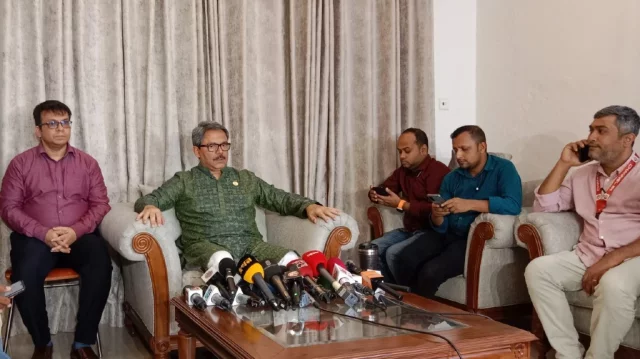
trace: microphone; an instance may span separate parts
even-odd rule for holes
[[[223,297],[220,293],[219,289],[213,285],[209,285],[206,291],[205,290],[204,298],[208,306],[209,305],[219,307],[225,310],[231,310],[231,302],[227,299]]]
[[[193,306],[197,309],[202,310],[206,310],[207,304],[203,297],[202,298],[203,293],[201,288],[189,285],[188,285],[183,288],[183,292],[184,298],[189,306]]]
[[[363,286],[360,282],[362,277],[359,277],[360,281],[353,276],[345,267],[344,263],[338,258],[331,258],[328,262],[327,266],[332,272],[334,276],[339,283],[350,283],[358,293],[361,293],[367,296],[370,295],[374,295],[373,289]]]
[[[240,288],[242,291],[242,293],[250,297],[255,301],[258,303],[259,307],[262,307],[266,305],[266,301],[252,290],[248,283],[244,281],[243,280],[240,284]]]
[[[319,286],[317,284],[312,278],[313,272],[309,265],[305,261],[301,259],[297,259],[290,262],[287,267],[289,271],[297,271],[301,275],[303,279],[303,283],[308,287],[312,295],[317,297],[318,299],[326,302],[327,304],[330,303],[330,296],[328,292],[327,292]]]
[[[237,288],[234,277],[236,273],[236,264],[232,258],[224,258],[219,262],[218,269],[219,267],[219,272],[226,280],[229,291],[230,296],[233,297],[237,291]]]
[[[357,266],[352,260],[347,260],[346,262],[346,266],[342,266],[348,269],[351,273],[358,275],[360,275],[362,271],[362,269]]]
[[[366,286],[375,290],[380,288],[394,297],[398,300],[402,300],[403,296],[384,282],[384,277],[376,271],[362,271],[363,284]]]
[[[278,311],[280,310],[278,302],[264,280],[264,270],[261,264],[257,260],[256,258],[250,255],[245,255],[238,263],[237,271],[244,280],[250,283],[257,285],[266,297],[268,302],[274,311]]]
[[[292,299],[285,287],[281,276],[282,272],[280,266],[276,263],[274,263],[269,260],[265,260],[261,263],[264,268],[264,273],[265,279],[274,286],[280,295],[284,300],[284,308],[285,310],[289,309],[292,305]]]
[[[239,304],[248,306],[254,308],[258,308],[262,307],[266,303],[263,301],[258,300],[251,296],[242,293],[238,293],[235,298],[235,299]]]
[[[301,285],[302,277],[296,269],[291,271],[286,271],[283,276],[283,280],[285,285],[289,287],[292,300],[294,307],[300,307]]]
[[[232,300],[233,298],[227,290],[223,282],[223,278],[221,274],[217,272],[204,284],[208,285],[215,285],[219,290],[222,296],[227,299]]]
[[[335,280],[327,270],[325,267],[327,260],[323,253],[317,250],[313,250],[303,254],[302,258],[308,263],[312,270],[315,268],[314,275],[318,274],[323,278],[330,282],[334,290],[344,301],[351,308],[361,300],[354,292],[352,288],[342,285]]]

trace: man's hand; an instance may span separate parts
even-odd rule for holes
[[[401,199],[398,195],[393,192],[388,188],[385,188],[388,194],[387,196],[383,196],[376,193],[377,197],[377,203],[383,205],[394,208],[398,208],[397,207]]]
[[[149,221],[152,227],[160,226],[164,224],[164,219],[160,210],[160,209],[152,205],[146,205],[136,218],[136,221],[142,220],[142,224],[147,224],[147,221]]]
[[[50,251],[55,252],[70,253],[70,247],[77,239],[77,234],[72,228],[68,227],[55,227],[51,230],[53,230],[58,234],[58,238],[53,242],[57,245]]]
[[[45,242],[51,249],[52,247],[51,252],[57,252],[70,253],[69,249],[63,246],[61,246],[60,240],[60,236],[61,234],[53,228],[48,230],[46,235],[45,238]]]
[[[11,299],[1,294],[0,295],[0,311],[1,313],[4,308],[12,306],[11,305]],[[0,293],[6,293],[4,292],[10,291],[11,287],[9,286],[0,285]]]
[[[378,199],[377,196],[378,196],[376,192],[373,188],[374,187],[370,185],[370,190],[368,194],[368,196],[371,202],[376,203],[378,203]]]
[[[315,224],[317,221],[318,217],[322,218],[325,222],[329,222],[329,219],[335,219],[341,212],[337,209],[323,206],[315,204],[310,204],[306,209],[307,216],[310,221]]]
[[[440,205],[435,203],[432,203],[432,218],[442,218],[450,214],[449,210],[446,209]]]
[[[581,140],[579,141],[570,143],[565,146],[561,152],[560,161],[563,164],[571,167],[576,166],[583,164],[579,159],[578,152],[581,148],[583,148],[588,145],[588,140]]]
[[[582,281],[582,287],[585,292],[589,295],[593,295],[595,288],[598,284],[602,276],[610,269],[621,263],[617,260],[614,255],[608,254],[603,257],[597,262],[586,270],[583,276]]]
[[[448,200],[441,204],[442,208],[450,213],[464,213],[470,211],[472,207],[472,203],[468,200],[459,198],[456,197]]]

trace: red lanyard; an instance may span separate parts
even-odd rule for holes
[[[632,160],[627,165],[620,174],[617,175],[614,181],[607,191],[605,192],[601,185],[600,180],[600,176],[597,172],[596,177],[596,218],[599,218],[600,215],[606,207],[608,198],[610,197],[615,189],[635,166],[638,162],[639,158],[638,154],[634,153]]]

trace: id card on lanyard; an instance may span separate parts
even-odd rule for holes
[[[612,184],[606,192],[602,187],[600,181],[600,176],[597,172],[596,177],[596,213],[595,215],[597,219],[607,206],[607,201],[617,187],[628,174],[635,166],[639,159],[638,153],[634,153],[632,159],[622,171],[622,172],[618,174]]]

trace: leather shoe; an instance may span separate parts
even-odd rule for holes
[[[53,346],[44,346],[42,347],[35,347],[34,351],[32,355],[31,359],[51,359],[52,357],[53,350]]]
[[[70,353],[70,359],[97,359],[99,358],[92,349],[91,347],[82,347],[84,348],[76,349],[72,349]]]

